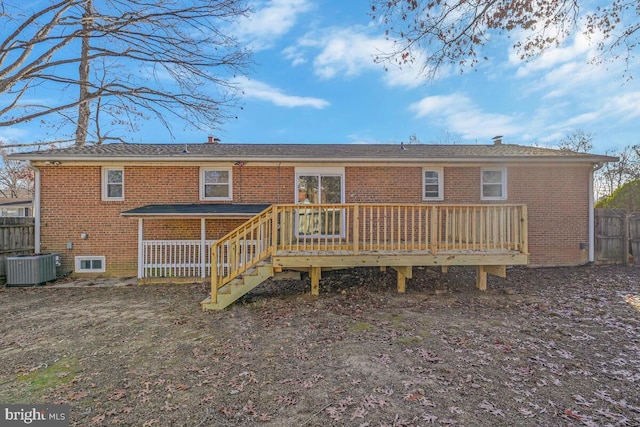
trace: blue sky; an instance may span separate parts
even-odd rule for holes
[[[640,74],[630,81],[623,78],[625,63],[587,64],[594,54],[594,48],[581,37],[570,38],[564,45],[526,63],[519,62],[507,43],[497,41],[488,52],[492,59],[461,75],[458,70],[445,68],[437,80],[428,82],[421,76],[419,67],[389,67],[387,71],[372,59],[376,52],[389,49],[390,43],[368,15],[368,0],[260,0],[252,3],[255,14],[242,22],[235,30],[242,41],[253,48],[255,64],[248,78],[240,77],[235,81],[244,88],[243,109],[237,112],[238,117],[210,133],[228,143],[399,143],[414,135],[423,143],[490,143],[493,136],[504,135],[504,142],[529,145],[552,146],[572,131],[581,129],[594,135],[595,153],[640,143]],[[174,138],[157,123],[150,122],[143,125],[138,133],[129,137],[132,142],[205,142],[207,132],[184,129],[184,124],[173,123]],[[34,129],[17,128],[0,130],[0,137],[24,140]],[[640,70],[636,61],[629,65],[632,72]]]

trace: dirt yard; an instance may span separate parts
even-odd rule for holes
[[[507,280],[490,277],[488,292],[477,292],[472,269],[452,268],[446,276],[432,269],[416,269],[404,295],[395,292],[395,273],[369,269],[325,273],[319,298],[308,295],[310,280],[266,283],[224,312],[200,312],[199,303],[207,293],[205,285],[158,285],[100,288],[0,288],[0,403],[65,403],[71,405],[71,425],[80,426],[401,426],[640,426],[640,267],[584,267],[550,269],[512,269]]]

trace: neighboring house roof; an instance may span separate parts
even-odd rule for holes
[[[144,217],[149,216],[189,216],[191,215],[200,217],[205,216],[253,216],[267,209],[270,205],[268,204],[152,204],[121,212],[121,215],[126,216]]]
[[[21,207],[30,207],[32,204],[32,199],[28,198],[0,198],[0,208]]]
[[[381,144],[237,144],[215,143],[185,144],[132,144],[128,143],[66,148],[10,154],[10,158],[21,160],[60,162],[69,161],[264,161],[315,162],[426,162],[471,161],[496,162],[508,160],[586,162],[609,162],[618,161],[615,157],[537,147],[508,144],[477,145]]]

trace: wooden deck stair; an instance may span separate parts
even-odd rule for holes
[[[221,310],[230,305],[243,296],[274,275],[274,270],[271,264],[264,261],[247,270],[240,276],[234,278],[217,291],[217,295],[216,302],[211,302],[211,296],[201,302],[202,310]]]

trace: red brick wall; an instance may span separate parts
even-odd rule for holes
[[[106,255],[107,275],[135,275],[137,270],[138,219],[122,217],[120,212],[145,205],[159,203],[199,203],[199,166],[125,166],[125,201],[101,201],[101,166],[41,166],[41,231],[42,251],[60,252],[65,268],[72,269],[75,255]],[[588,261],[588,250],[580,250],[580,243],[588,243],[588,184],[590,165],[530,166],[512,165],[508,167],[507,203],[526,203],[529,211],[529,244],[532,265],[575,265]],[[414,166],[384,167],[345,167],[345,199],[347,203],[372,203],[377,202],[422,203],[422,168]],[[293,203],[295,199],[295,168],[291,167],[245,165],[233,168],[233,203]],[[444,203],[480,203],[480,167],[444,167]],[[145,220],[144,232],[147,239],[200,239],[200,223],[199,219],[171,220]],[[217,239],[239,224],[239,220],[208,219],[206,223],[207,239]],[[88,233],[88,240],[80,239],[80,233]],[[72,250],[65,249],[67,242],[73,242]]]
[[[374,167],[345,167],[345,185],[346,193],[345,198],[347,203],[422,203],[422,168],[413,166],[401,167],[372,166]]]
[[[507,167],[507,201],[481,201],[481,166],[444,167],[444,200],[440,202],[422,202],[422,167],[346,167],[346,199],[347,203],[390,202],[458,204],[469,203],[502,203],[527,204],[529,219],[529,246],[531,266],[558,266],[583,264],[588,262],[588,247],[580,250],[580,243],[588,244],[588,213],[589,197],[588,189],[590,165],[562,165],[555,166],[543,165],[539,166],[513,165]]]
[[[41,166],[41,251],[60,253],[64,268],[70,270],[74,268],[74,256],[106,255],[106,275],[137,275],[137,261],[138,219],[119,215],[123,211],[150,204],[165,203],[211,203],[199,201],[199,166],[165,166],[125,167],[125,201],[102,201],[101,188],[102,167],[98,166],[61,166]],[[262,168],[245,166],[233,168],[234,203],[294,203],[294,167],[276,167]],[[146,219],[144,229],[144,239],[200,239],[200,219],[168,220]],[[208,219],[206,223],[207,239],[217,239],[243,222],[236,219]],[[88,233],[88,240],[80,239],[80,233]],[[67,250],[67,242],[72,242],[73,248]]]
[[[578,166],[565,165],[557,167],[541,167],[523,166],[509,168],[508,203],[524,203],[528,205],[529,227],[529,250],[531,254],[531,265],[537,266],[548,265],[576,265],[588,262],[589,227],[588,218],[589,194],[588,187],[590,166]],[[585,249],[580,249],[581,242],[586,245]]]

